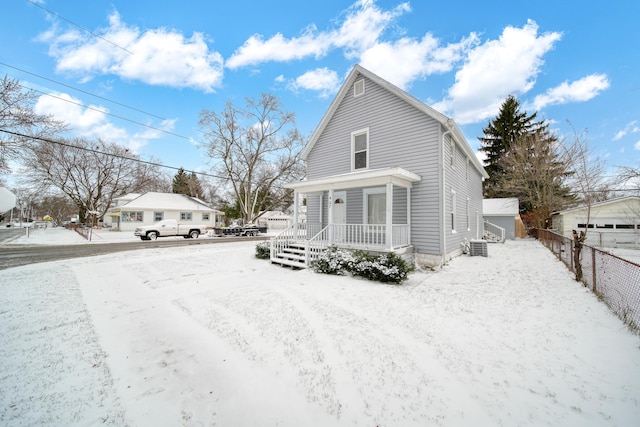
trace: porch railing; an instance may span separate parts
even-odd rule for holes
[[[484,227],[485,233],[487,233],[493,238],[499,242],[504,243],[506,239],[506,234],[505,236],[506,231],[505,229],[497,225],[491,223],[485,220],[484,223]]]
[[[304,247],[307,266],[318,257],[321,252],[332,246],[366,250],[392,250],[405,247],[410,245],[409,228],[408,224],[392,225],[391,245],[387,245],[386,225],[350,224],[332,224],[320,230],[318,224],[299,224],[296,232],[296,227],[291,226],[278,235],[271,239],[270,247],[272,260],[293,242]]]
[[[308,242],[309,239],[320,232],[321,228],[321,224],[317,223],[306,223],[292,224],[276,236],[270,239],[270,251],[271,259],[273,259],[293,242]]]

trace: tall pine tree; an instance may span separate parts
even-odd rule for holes
[[[172,186],[172,191],[173,193],[190,195],[189,182],[190,178],[183,168],[180,168],[176,174],[173,179]]]
[[[483,130],[484,136],[478,138],[482,144],[480,150],[486,154],[485,169],[490,177],[484,182],[484,196],[488,198],[507,197],[499,187],[499,183],[503,178],[505,171],[504,158],[518,139],[535,132],[543,126],[543,122],[535,121],[537,113],[529,114],[520,111],[520,102],[511,94],[502,104],[498,114]]]

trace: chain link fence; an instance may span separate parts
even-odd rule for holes
[[[633,330],[640,331],[640,265],[616,256],[600,249],[584,245],[581,251],[580,260],[583,275],[582,280],[585,286],[589,288],[602,300]],[[573,240],[550,230],[538,229],[537,234],[538,239],[560,259],[574,274],[576,271]]]

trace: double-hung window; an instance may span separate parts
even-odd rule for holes
[[[183,221],[191,221],[192,219],[192,212],[181,212],[180,215],[180,220]]]
[[[369,129],[368,128],[351,133],[351,167],[353,171],[357,170],[366,169],[369,167]]]

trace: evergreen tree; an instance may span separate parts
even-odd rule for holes
[[[193,197],[200,198],[202,198],[204,194],[201,183],[197,176],[194,172],[192,172],[189,178],[189,195]]]
[[[485,169],[490,177],[484,182],[484,196],[489,198],[500,197],[507,197],[499,187],[499,183],[505,173],[504,158],[518,139],[535,132],[543,126],[543,122],[535,121],[537,113],[529,114],[520,111],[520,102],[511,94],[502,104],[498,114],[483,130],[484,136],[478,138],[482,144],[479,150],[486,154]]]
[[[178,194],[183,194],[190,195],[190,190],[189,183],[190,179],[183,168],[180,168],[174,177],[172,185],[172,192]]]
[[[193,197],[202,198],[204,194],[201,183],[197,176],[193,171],[188,175],[183,168],[180,168],[174,177],[172,185],[172,193],[183,194]]]

